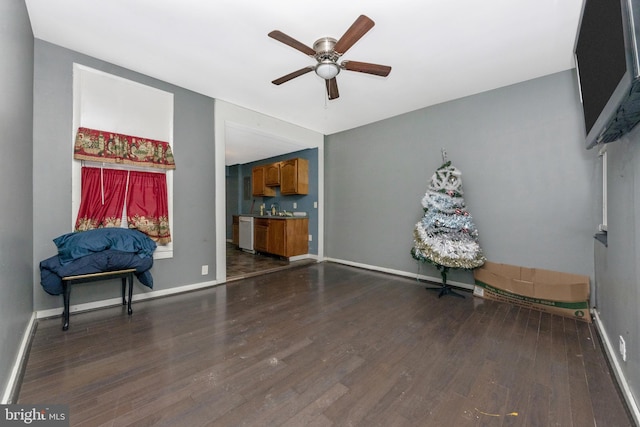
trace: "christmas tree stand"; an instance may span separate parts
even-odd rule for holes
[[[437,265],[437,269],[440,271],[442,278],[442,283],[440,287],[426,287],[426,290],[439,291],[438,298],[442,297],[444,295],[451,295],[462,298],[465,298],[465,296],[456,292],[451,285],[446,284],[447,279],[447,275],[449,268],[441,265]]]

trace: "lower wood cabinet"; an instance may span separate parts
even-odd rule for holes
[[[256,218],[254,221],[254,249],[259,252],[263,252],[286,257],[290,257],[300,255],[308,254],[308,219],[284,219]]]
[[[254,250],[260,252],[269,252],[268,243],[269,219],[259,218],[254,218]]]
[[[273,220],[269,220],[268,241],[267,248],[268,246],[268,252],[274,254],[282,256],[291,256],[286,254],[286,247],[287,237],[292,237],[287,235],[286,228],[286,224],[287,220]]]
[[[232,243],[237,246],[239,245],[239,216],[233,214],[232,219]]]

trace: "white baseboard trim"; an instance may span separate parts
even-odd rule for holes
[[[316,259],[314,260],[318,261],[318,256],[313,254],[306,254],[302,255],[294,256],[288,258],[288,259],[290,262],[295,261],[307,259]]]
[[[133,295],[133,301],[139,301],[192,291],[215,286],[222,284],[217,281],[209,281],[193,284],[180,286],[164,290],[144,292]],[[123,299],[119,298],[111,298],[111,299],[73,305],[70,306],[70,313],[75,313],[87,311],[114,306],[121,305]],[[39,310],[35,312],[37,319],[49,318],[62,315],[63,307],[59,307],[53,309]],[[320,263],[319,256],[312,254],[307,254],[290,258],[291,261],[306,259],[315,259]]]
[[[12,403],[12,396],[18,381],[22,364],[27,354],[26,355],[30,342],[30,338],[33,333],[36,323],[35,311],[31,316],[31,317],[25,329],[11,372],[5,389],[0,404],[8,404]]]
[[[216,281],[203,282],[176,287],[168,289],[135,294],[133,296],[132,302],[172,295],[206,288],[216,286],[220,284]],[[122,297],[86,303],[74,305],[70,305],[70,313],[75,313],[93,310],[122,304]],[[55,309],[39,310],[35,312],[37,319],[53,317],[61,315],[63,311],[63,307],[53,308]]]
[[[442,277],[427,276],[409,272],[365,264],[344,260],[332,258],[324,258],[324,261],[337,263],[370,270],[383,272],[400,276],[438,283],[442,282]],[[471,284],[455,281],[450,281],[448,280],[446,284],[465,289],[473,290],[474,286]]]
[[[640,410],[633,394],[629,386],[624,373],[616,355],[616,351],[610,340],[603,323],[599,316],[597,310],[592,310],[594,315],[596,328],[597,328],[604,343],[605,348],[605,352],[613,369],[616,379],[624,397],[628,407],[634,419],[636,425],[640,425]]]

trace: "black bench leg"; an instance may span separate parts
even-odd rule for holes
[[[64,282],[63,283],[63,294],[64,308],[63,317],[64,321],[62,329],[65,331],[69,329],[69,314],[70,298],[71,286]]]
[[[132,314],[132,310],[131,306],[132,302],[133,284],[133,274],[129,274],[128,277],[129,286],[128,299],[128,314],[130,315]]]
[[[127,282],[126,277],[122,277],[121,281],[122,285],[122,305],[126,305],[126,297],[125,299],[126,291],[125,293],[126,288],[126,284]]]

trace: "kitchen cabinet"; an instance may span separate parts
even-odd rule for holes
[[[269,220],[268,239],[268,252],[277,255],[283,256],[287,256],[285,249],[286,247],[287,234],[286,233],[286,220],[275,220]]]
[[[268,253],[284,257],[290,257],[300,255],[308,254],[308,218],[293,219],[281,218],[255,218],[254,223],[254,249],[259,252]]]
[[[308,254],[308,218],[302,219],[290,219],[278,220],[285,224],[281,225],[279,224],[269,236],[270,241],[276,240],[281,243],[278,245],[274,244],[274,249],[276,254],[286,257],[290,257],[300,255]]]
[[[268,243],[269,219],[263,218],[254,218],[254,250],[260,252],[269,252]]]
[[[309,181],[308,178],[308,159],[296,158],[281,162],[280,169],[280,191],[281,195],[308,194]]]
[[[265,166],[265,185],[268,187],[280,186],[280,161],[275,163],[269,164]]]
[[[257,166],[252,169],[252,196],[275,196],[276,192],[274,188],[266,186],[266,166]]]
[[[237,215],[233,215],[232,218],[232,243],[237,246],[239,245],[239,216]]]

